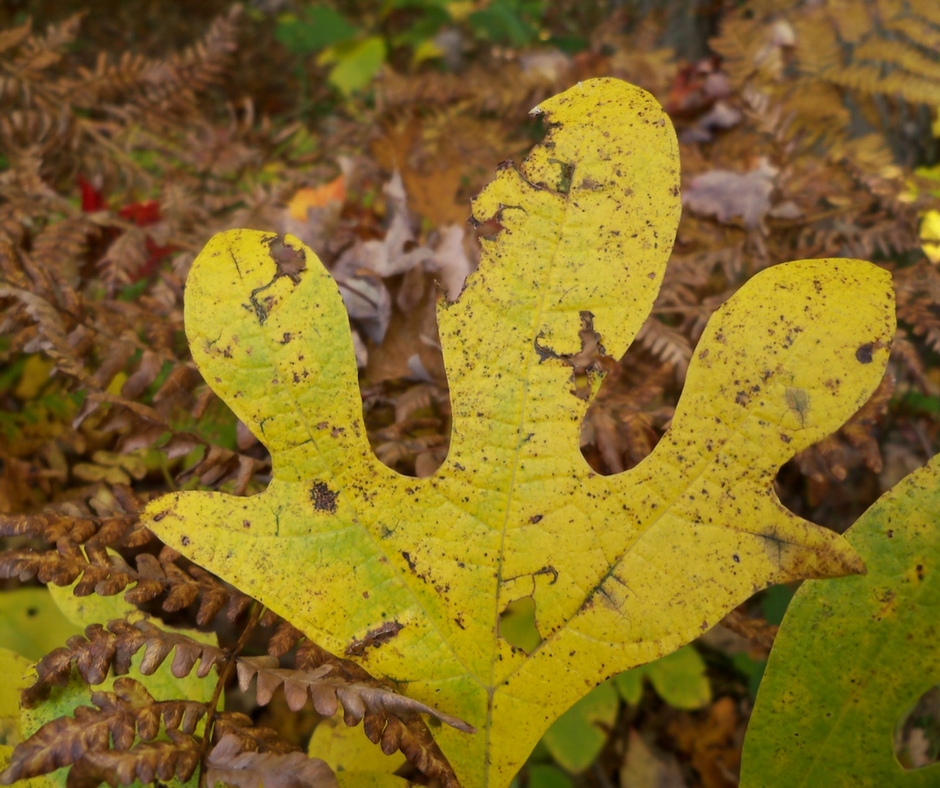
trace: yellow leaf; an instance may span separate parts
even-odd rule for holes
[[[308,756],[324,760],[336,774],[341,788],[347,785],[351,788],[404,788],[408,782],[392,774],[405,763],[405,757],[399,752],[385,756],[380,746],[369,741],[361,726],[346,727],[339,714],[319,722],[308,745]]]
[[[940,264],[940,211],[934,210],[929,210],[925,214],[921,222],[920,233],[920,238],[922,245],[922,249],[932,264]]]
[[[614,674],[671,652],[700,634],[756,591],[770,584],[863,571],[862,563],[842,537],[788,512],[774,494],[774,476],[789,457],[838,428],[871,395],[883,374],[896,324],[889,275],[872,264],[852,260],[801,261],[768,269],[746,284],[711,320],[696,351],[671,428],[644,463],[610,478],[593,473],[579,451],[579,431],[588,402],[578,396],[568,358],[581,350],[580,330],[592,328],[611,357],[624,353],[652,306],[670,253],[680,212],[678,148],[670,122],[651,95],[614,79],[588,80],[540,105],[551,132],[519,167],[508,163],[472,204],[475,221],[497,220],[503,229],[483,245],[481,264],[456,302],[440,302],[439,321],[454,416],[448,459],[433,477],[403,478],[377,461],[366,438],[349,323],[336,285],[314,254],[295,238],[244,230],[218,234],[196,260],[187,282],[185,316],[192,354],[207,381],[273,454],[273,479],[264,494],[246,498],[190,491],[152,501],[142,519],[164,542],[268,605],[322,646],[393,682],[400,692],[472,723],[475,735],[442,725],[434,736],[465,788],[506,786],[548,725],[589,690]],[[538,637],[515,647],[500,634],[500,617],[514,602],[530,598]]]
[[[36,354],[28,357],[24,364],[22,374],[13,393],[19,399],[24,401],[36,398],[49,381],[50,375],[55,367],[55,362],[40,355]]]
[[[412,66],[417,65],[427,60],[443,57],[444,53],[440,46],[432,39],[427,39],[417,44],[412,55]]]

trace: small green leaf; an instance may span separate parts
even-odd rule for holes
[[[588,767],[602,750],[608,739],[608,730],[614,723],[619,707],[619,698],[613,683],[609,681],[601,684],[576,703],[556,721],[546,732],[542,740],[558,764],[572,773],[579,773]]]
[[[534,18],[540,9],[540,3],[522,2],[518,0],[491,0],[486,6],[470,14],[468,20],[475,34],[480,38],[500,44],[506,44],[519,47],[532,43],[538,36],[538,31],[534,24]]]
[[[643,687],[643,678],[645,674],[645,666],[636,668],[625,671],[615,676],[613,681],[622,699],[629,705],[637,705],[640,701],[642,697]]]
[[[711,687],[707,676],[705,662],[693,646],[686,646],[649,664],[647,674],[658,695],[671,706],[681,709],[697,709],[708,705],[712,698]]]
[[[705,663],[695,648],[689,645],[673,653],[647,664],[620,674],[614,678],[614,682],[622,698],[629,704],[634,705],[639,702],[642,694],[642,678],[647,677],[659,696],[670,705],[679,709],[697,709],[708,705],[712,698],[711,687],[707,676]]]
[[[543,764],[534,764],[528,767],[528,788],[574,788],[574,784],[570,777],[563,771],[554,766]]]
[[[925,467],[913,473],[878,500],[844,535],[867,564],[867,574],[824,582],[806,581],[794,596],[777,637],[758,696],[744,747],[741,786],[780,786],[859,786],[908,788],[940,785],[940,763],[905,773],[894,753],[895,726],[923,693],[940,682],[940,653],[936,623],[940,598],[940,454]]]
[[[777,626],[782,622],[787,608],[794,595],[796,589],[794,585],[783,584],[769,587],[764,593],[761,606],[765,618],[769,624]]]
[[[298,19],[292,15],[286,15],[279,20],[275,32],[275,38],[293,54],[299,56],[305,56],[349,39],[356,34],[356,28],[334,9],[323,5],[311,5],[304,10],[303,18]]]
[[[386,44],[381,36],[372,36],[362,40],[333,46],[323,52],[318,62],[322,64],[335,63],[328,77],[329,82],[347,97],[353,93],[368,86],[386,59]]]

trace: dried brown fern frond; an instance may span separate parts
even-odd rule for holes
[[[204,762],[209,779],[231,777],[240,785],[258,785],[260,780],[277,783],[279,770],[287,769],[294,782],[314,787],[336,785],[331,772],[324,762],[304,757],[297,748],[269,729],[253,727],[250,719],[241,714],[223,713],[214,718],[212,732],[213,747],[207,752],[206,741],[197,734],[199,723],[209,714],[208,704],[184,700],[156,700],[139,681],[125,677],[115,680],[112,692],[93,692],[91,698],[94,707],[79,706],[72,717],[63,717],[50,721],[15,748],[8,767],[0,777],[0,783],[6,784],[48,773],[59,768],[70,767],[67,784],[71,788],[90,788],[104,781],[114,786],[176,778],[186,782]]]
[[[904,106],[927,105],[932,107],[940,103],[940,63],[936,58],[936,44],[940,39],[940,29],[933,0],[829,0],[819,3],[747,3],[724,17],[720,34],[709,43],[721,57],[733,84],[742,90],[747,84],[780,100],[796,115],[791,132],[844,141],[861,127],[878,130],[899,156],[912,145],[905,129],[915,118]]]
[[[23,692],[22,703],[30,707],[45,699],[53,687],[64,687],[73,675],[73,668],[85,683],[91,686],[99,684],[113,671],[116,675],[126,674],[130,669],[132,657],[142,648],[146,650],[139,669],[144,676],[153,674],[172,650],[176,649],[171,671],[178,677],[186,676],[199,661],[198,675],[201,679],[208,675],[213,665],[228,659],[228,653],[180,634],[167,632],[146,621],[139,621],[132,624],[123,619],[116,619],[107,625],[93,624],[86,628],[85,636],[77,635],[69,639],[66,646],[52,651],[36,664],[36,681]]]
[[[225,72],[236,45],[237,26],[242,7],[234,4],[228,13],[215,19],[201,40],[181,53],[157,60],[126,53],[114,64],[102,52],[93,70],[81,69],[70,86],[76,106],[96,109],[103,105],[122,106],[126,109],[155,110],[165,113],[174,113],[180,106],[189,110],[198,93],[218,82]]]
[[[227,619],[234,622],[251,604],[250,598],[225,584],[201,568],[187,563],[185,569],[177,565],[178,553],[164,547],[157,557],[143,551],[136,556],[136,570],[112,548],[140,548],[155,539],[150,532],[137,526],[136,515],[121,515],[99,519],[49,513],[39,516],[0,516],[0,534],[39,537],[54,542],[55,549],[38,550],[32,547],[14,548],[0,552],[0,577],[18,579],[21,583],[33,579],[62,586],[77,582],[74,592],[78,597],[94,593],[107,596],[125,592],[125,600],[138,606],[164,595],[160,605],[167,613],[182,610],[198,602],[195,619],[200,626],[207,626],[223,608],[227,608]]]
[[[344,710],[344,722],[350,726],[357,725],[366,716],[383,718],[425,714],[464,732],[472,733],[476,730],[464,721],[375,684],[349,680],[339,675],[332,675],[334,666],[326,664],[312,671],[280,668],[276,656],[238,658],[237,665],[239,685],[243,692],[247,692],[253,678],[257,677],[256,695],[259,705],[267,705],[278,687],[283,686],[288,705],[294,712],[304,707],[309,698],[317,712],[326,717],[333,716],[341,704]]]
[[[65,788],[96,788],[104,782],[113,787],[130,785],[138,781],[145,784],[177,779],[181,782],[189,781],[199,765],[202,754],[202,742],[194,736],[170,728],[165,732],[170,741],[147,741],[138,743],[125,750],[116,749],[85,752],[70,768]]]
[[[893,283],[896,290],[898,319],[908,326],[913,336],[921,338],[935,352],[940,353],[940,271],[924,259],[912,265],[898,269],[893,272]]]
[[[334,774],[324,761],[308,757],[298,752],[285,753],[248,751],[242,750],[242,741],[235,734],[227,734],[218,741],[209,755],[206,777],[209,785],[219,782],[239,788],[336,788],[337,782]]]
[[[115,680],[113,692],[93,692],[91,698],[94,707],[77,707],[74,717],[58,718],[44,725],[26,740],[17,745],[11,757],[10,764],[0,777],[0,782],[6,784],[53,771],[74,764],[88,753],[130,749],[136,739],[151,741],[162,731],[177,731],[191,735],[207,711],[206,704],[183,700],[156,701],[141,683],[125,677]],[[198,762],[193,763],[187,758],[173,763],[188,768],[190,777]]]

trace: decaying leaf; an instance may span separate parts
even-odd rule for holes
[[[338,704],[343,704],[346,725],[356,725],[368,714],[392,714],[403,717],[412,714],[426,714],[465,732],[472,733],[474,729],[458,719],[387,689],[370,686],[329,675],[334,667],[328,664],[311,671],[299,671],[279,668],[277,659],[273,657],[240,658],[237,667],[240,688],[243,692],[248,690],[252,679],[257,675],[257,700],[260,705],[266,705],[271,699],[276,688],[282,685],[289,708],[295,711],[303,707],[310,696],[317,713],[330,717],[337,712]]]
[[[743,174],[725,170],[712,170],[695,178],[683,195],[683,202],[691,211],[707,216],[714,216],[721,222],[726,223],[739,216],[747,228],[752,229],[762,226],[764,217],[770,209],[770,197],[774,188],[774,179],[778,171],[766,160],[761,160],[757,167]]]
[[[519,167],[508,163],[472,204],[475,221],[497,220],[502,230],[483,244],[482,261],[457,300],[438,309],[453,412],[452,440],[444,466],[425,480],[400,476],[377,461],[365,436],[350,329],[336,285],[314,255],[294,237],[235,230],[215,237],[193,265],[186,289],[186,327],[194,358],[208,382],[272,453],[274,473],[266,492],[250,498],[184,491],[151,502],[142,518],[167,544],[262,601],[325,649],[349,657],[411,698],[465,720],[478,730],[474,736],[443,725],[434,736],[463,786],[506,786],[547,726],[591,687],[620,671],[664,655],[691,640],[760,588],[802,577],[825,577],[862,571],[862,562],[841,537],[796,516],[780,504],[772,484],[782,463],[838,427],[867,399],[882,377],[895,327],[889,275],[854,259],[805,261],[770,268],[750,281],[712,317],[691,360],[685,389],[669,430],[649,457],[629,471],[605,478],[590,471],[579,450],[579,434],[587,403],[569,362],[581,351],[583,332],[595,333],[602,352],[618,358],[634,338],[655,298],[673,242],[680,207],[677,145],[669,120],[649,94],[614,79],[586,81],[540,105],[551,132]],[[520,600],[529,599],[537,635],[527,649],[511,644],[500,633],[501,612]],[[588,369],[587,394],[596,392],[600,377]]]
[[[222,737],[212,750],[208,758],[207,785],[212,786],[218,782],[237,788],[337,788],[336,779],[330,767],[322,760],[308,757],[302,753],[243,752],[237,736],[230,734]]]
[[[940,763],[905,772],[895,755],[895,734],[902,717],[926,691],[940,683],[940,652],[937,647],[937,608],[940,603],[940,581],[935,560],[940,548],[940,455],[886,492],[844,535],[866,562],[867,574],[830,583],[805,583],[797,592],[787,610],[769,660],[748,729],[742,767],[741,786],[837,785],[930,787],[940,781]]]

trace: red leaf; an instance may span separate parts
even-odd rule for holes
[[[107,202],[102,193],[98,190],[88,181],[81,175],[78,178],[78,182],[81,192],[81,205],[82,211],[87,213],[102,210],[108,208]]]
[[[159,202],[152,200],[144,202],[132,203],[120,209],[119,214],[122,218],[128,219],[134,222],[138,226],[146,226],[154,224],[160,220]]]

